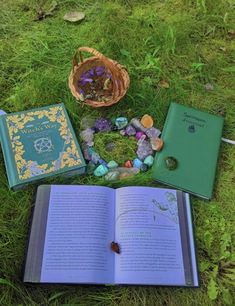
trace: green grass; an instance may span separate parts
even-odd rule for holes
[[[124,115],[130,118],[148,113],[154,117],[156,126],[162,128],[169,104],[173,100],[215,114],[223,109],[225,117],[224,137],[235,139],[234,63],[235,43],[231,30],[234,30],[234,5],[232,0],[158,0],[154,1],[148,0],[79,0],[58,0],[59,6],[54,16],[38,22],[33,21],[39,1],[8,0],[0,2],[0,79],[1,97],[0,108],[8,112],[18,111],[63,101],[68,109],[75,130],[78,136],[80,119],[85,116],[101,117],[112,117]],[[22,269],[31,212],[36,188],[33,184],[21,191],[15,192],[9,191],[2,154],[0,155],[0,305],[153,305],[221,305],[234,304],[234,285],[235,273],[234,242],[232,238],[234,233],[235,197],[235,149],[232,145],[222,144],[213,200],[209,203],[192,197],[198,257],[200,267],[201,287],[197,289],[165,288],[155,287],[100,287],[78,286],[27,286],[22,283]],[[97,110],[77,104],[69,90],[67,81],[74,52],[79,46],[89,46],[97,49],[109,57],[117,60],[128,68],[131,80],[130,88],[126,96],[121,102],[110,108]],[[88,176],[66,179],[60,178],[48,179],[46,183],[99,184],[106,184],[104,180]],[[153,185],[150,174],[146,173],[115,183],[114,187],[126,185]],[[69,10],[84,10],[87,18],[79,25],[65,23],[62,17]],[[157,86],[160,80],[167,80],[170,86],[168,90]],[[206,91],[204,86],[207,82],[214,85],[214,91]]]

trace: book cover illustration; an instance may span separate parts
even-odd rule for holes
[[[59,104],[48,107],[21,113],[18,113],[6,116],[6,121],[8,129],[10,141],[15,161],[16,168],[19,180],[25,180],[30,179],[36,176],[48,174],[62,169],[69,168],[83,164],[82,160],[73,136],[69,124],[64,108],[62,104]]]

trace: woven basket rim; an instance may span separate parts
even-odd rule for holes
[[[73,64],[73,67],[70,73],[69,78],[69,87],[74,97],[79,101],[81,101],[81,96],[76,87],[77,87],[75,83],[78,80],[77,75],[85,71],[94,66],[95,66],[95,62],[100,62],[101,64],[109,69],[112,75],[113,83],[114,84],[113,89],[113,94],[111,100],[107,102],[103,102],[92,100],[87,99],[82,103],[95,107],[110,106],[118,102],[125,95],[130,83],[130,79],[127,71],[125,67],[120,64],[116,61],[105,57],[103,55],[99,56],[94,55],[94,56],[86,58],[82,62]],[[95,52],[99,52],[93,49],[91,49]]]

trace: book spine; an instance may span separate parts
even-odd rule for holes
[[[163,141],[165,141],[164,139],[166,132],[167,128],[168,130],[169,124],[169,119],[171,116],[172,108],[174,104],[174,102],[171,102],[167,115],[165,121],[161,135],[162,136],[160,136]],[[154,168],[157,168],[159,161],[160,154],[157,154],[155,155]]]
[[[178,211],[180,228],[181,238],[182,252],[184,265],[185,279],[186,286],[194,286],[194,280],[192,262],[192,256],[190,247],[189,226],[189,222],[187,214],[186,199],[186,194],[183,192],[178,190],[177,193],[177,199]]]
[[[45,239],[47,224],[47,218],[49,206],[50,197],[51,185],[40,185],[37,190],[36,202],[35,202],[30,231],[30,235],[27,248],[27,255],[25,261],[25,265],[23,281],[31,283],[36,283],[40,282],[41,278],[41,271],[43,260],[43,256]]]
[[[5,120],[5,116],[1,116],[0,119],[0,135],[2,150],[7,174],[8,180],[10,187],[12,187],[16,184],[15,175],[14,162],[14,158],[10,145],[11,145],[10,142],[7,132],[8,133],[6,124]]]

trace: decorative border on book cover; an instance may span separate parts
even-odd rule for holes
[[[76,166],[82,164],[78,150],[72,134],[68,125],[68,121],[66,117],[65,112],[62,106],[53,106],[46,109],[35,110],[25,113],[9,115],[6,118],[12,149],[14,154],[17,171],[20,180],[25,180],[34,177],[34,176],[48,174],[52,172],[60,170],[66,167],[71,167]],[[20,139],[19,130],[24,129],[26,124],[41,118],[45,117],[52,123],[60,123],[59,131],[60,135],[64,142],[63,149],[59,154],[59,158],[49,163],[45,163],[40,165],[36,161],[30,160],[25,160],[24,155],[25,151],[24,146]]]

